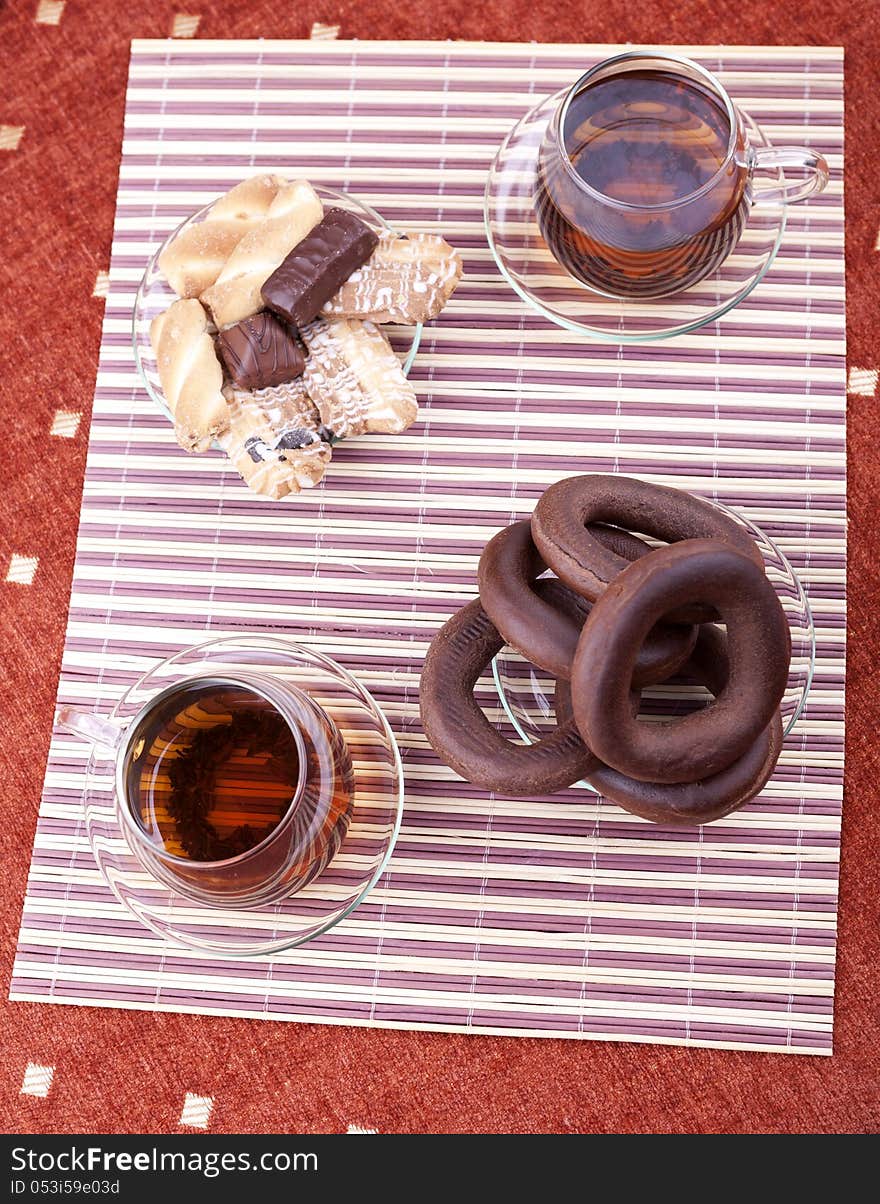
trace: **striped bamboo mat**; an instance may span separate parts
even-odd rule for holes
[[[152,662],[210,634],[277,630],[305,638],[358,673],[384,706],[401,743],[408,784],[403,830],[388,872],[364,905],[327,937],[268,962],[214,961],[178,951],[133,927],[98,876],[80,820],[86,748],[57,732],[52,743],[12,985],[12,998],[360,1024],[679,1043],[817,1053],[831,1051],[837,867],[843,757],[845,473],[842,52],[818,48],[691,48],[777,143],[814,143],[829,155],[833,182],[822,196],[794,209],[774,268],[744,305],[718,325],[668,343],[628,348],[576,340],[530,313],[500,278],[484,240],[481,211],[485,174],[499,140],[522,111],[612,50],[599,46],[432,43],[142,41],[133,44],[114,240],[60,698],[107,709]],[[577,791],[559,803],[490,797],[460,781],[431,754],[418,725],[417,680],[427,642],[446,614],[473,595],[477,554],[494,530],[528,513],[542,490],[557,477],[588,470],[631,473],[719,498],[745,512],[776,539],[806,583],[816,617],[819,663],[807,713],[787,742],[778,772],[759,800],[706,830],[662,831]],[[219,454],[188,458],[138,385],[128,340],[133,296],[148,253],[181,218],[255,169],[275,170],[352,191],[398,225],[438,230],[463,250],[467,276],[442,319],[427,330],[412,374],[423,406],[421,422],[403,437],[373,437],[337,449],[325,486],[286,504],[251,496]]]

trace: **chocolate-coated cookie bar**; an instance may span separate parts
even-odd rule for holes
[[[314,318],[347,278],[368,259],[377,243],[377,234],[353,213],[340,208],[331,208],[265,281],[261,291],[265,306],[299,328]]]
[[[263,311],[219,332],[217,341],[219,354],[232,382],[243,390],[263,389],[280,385],[301,375],[305,364],[303,351],[292,330],[284,323],[268,312]]]

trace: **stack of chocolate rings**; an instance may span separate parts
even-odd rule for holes
[[[765,572],[761,552],[745,529],[708,502],[681,491],[619,476],[587,475],[564,479],[544,492],[531,518],[503,529],[487,544],[479,563],[479,597],[453,615],[432,641],[420,680],[423,729],[435,750],[460,776],[485,789],[518,796],[548,795],[584,779],[605,797],[646,820],[675,825],[705,823],[730,813],[760,792],[776,766],[784,736],[779,708],[788,682],[791,645],[786,615]],[[556,679],[556,727],[531,746],[511,742],[489,722],[473,696],[476,682],[505,643]],[[652,723],[638,722],[642,689],[681,674],[705,686],[713,700],[702,710]],[[632,531],[666,542],[655,549]]]

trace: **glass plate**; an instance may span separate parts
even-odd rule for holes
[[[322,654],[283,637],[252,635],[218,639],[186,650],[156,665],[125,692],[110,718],[130,719],[155,692],[195,674],[249,669],[280,676],[312,697],[334,720],[351,752],[355,778],[354,807],[348,831],[330,864],[303,889],[275,904],[249,909],[206,908],[180,895],[147,874],[128,846],[118,816],[114,787],[114,761],[94,752],[89,762],[84,800],[86,830],[97,864],[114,895],[138,921],[164,938],[193,949],[224,956],[268,955],[306,942],[330,930],[363,900],[383,872],[398,834],[403,804],[403,772],[396,741],[384,715],[367,690],[346,670]]]
[[[158,259],[165,247],[181,230],[204,219],[212,205],[208,204],[188,217],[155,249],[148,262],[135,298],[132,319],[132,343],[136,365],[144,390],[170,420],[171,413],[163,394],[155,356],[150,341],[150,325],[154,317],[168,308],[177,297],[159,269]],[[320,185],[312,185],[324,205],[345,208],[352,211],[376,231],[393,229],[375,210],[348,194]],[[421,341],[422,325],[402,326],[383,324],[382,329],[388,336],[401,362],[405,375],[409,372]]]
[[[784,733],[787,737],[803,711],[813,674],[815,659],[815,632],[809,603],[800,581],[784,554],[759,527],[744,516],[714,500],[714,505],[749,531],[763,554],[767,576],[775,588],[789,621],[792,643],[792,656],[788,684],[781,706]],[[555,725],[554,694],[555,680],[509,646],[505,646],[493,660],[492,669],[495,685],[504,711],[520,738],[530,744],[544,737]],[[642,692],[649,712],[653,708],[664,713],[691,706],[698,692],[691,686],[666,683]],[[587,781],[575,784],[598,794]]]
[[[742,302],[763,278],[775,258],[785,228],[786,208],[783,202],[762,201],[752,207],[746,229],[733,252],[714,273],[678,295],[654,299],[631,300],[604,296],[574,278],[553,258],[539,230],[533,211],[537,156],[548,123],[566,93],[566,89],[541,101],[516,124],[499,148],[487,179],[484,197],[484,219],[489,244],[499,268],[514,290],[544,317],[573,332],[617,343],[645,342],[665,339],[691,331],[718,319]],[[742,113],[755,149],[771,145],[753,119]],[[755,177],[780,183],[785,179],[780,169],[762,169]]]

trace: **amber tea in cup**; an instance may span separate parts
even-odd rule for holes
[[[181,688],[154,711],[137,740],[143,745],[127,766],[127,795],[131,809],[149,841],[170,854],[197,862],[222,861],[250,851],[276,829],[289,807],[299,783],[300,751],[293,730],[267,699],[242,685],[219,682],[207,684],[197,681]]]
[[[347,832],[354,803],[354,777],[349,751],[331,718],[308,695],[282,680],[258,673],[245,672],[193,677],[166,688],[150,700],[123,730],[86,713],[63,709],[58,716],[59,725],[89,737],[115,754],[117,805],[127,843],[144,868],[165,885],[197,903],[228,907],[255,907],[274,902],[304,887],[329,864]]]
[[[756,150],[749,146],[745,123],[720,83],[696,63],[649,52],[631,52],[606,61],[582,76],[566,94],[549,125],[539,155],[535,199],[536,218],[550,252],[569,273],[598,292],[617,297],[658,297],[680,292],[714,272],[740,241],[756,192],[752,175],[758,166],[797,165],[812,172],[808,182],[765,190],[792,202],[824,187],[828,171],[823,157],[803,148]]]

